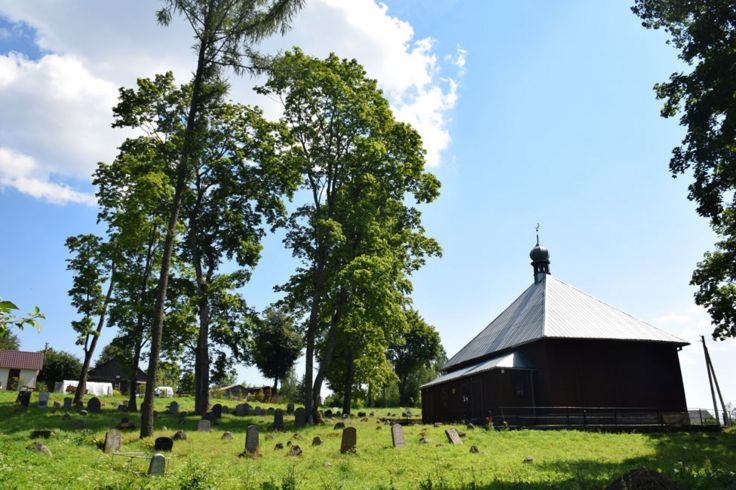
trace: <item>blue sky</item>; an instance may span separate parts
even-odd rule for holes
[[[440,200],[424,208],[425,227],[444,247],[444,257],[430,261],[414,278],[416,308],[439,330],[449,356],[457,351],[530,284],[532,277],[528,256],[537,222],[541,224],[541,241],[550,249],[553,275],[633,315],[691,341],[711,331],[706,314],[694,305],[689,281],[692,268],[715,238],[686,198],[689,176],[673,179],[668,171],[669,154],[684,134],[676,121],[661,119],[652,86],[682,67],[663,33],[644,30],[624,1],[523,2],[389,1],[386,9],[368,1],[312,0],[286,39],[268,40],[265,49],[276,50],[296,44],[321,57],[331,51],[360,60],[386,91],[399,117],[415,124],[424,136],[432,168],[443,184]],[[80,354],[69,322],[76,317],[66,295],[72,279],[65,269],[65,237],[97,229],[88,175],[97,160],[109,160],[125,134],[108,128],[116,87],[170,68],[183,80],[193,65],[189,34],[180,22],[167,30],[154,25],[155,2],[139,2],[125,9],[101,2],[21,5],[0,0],[0,108],[0,169],[0,209],[5,239],[0,240],[0,294],[27,309],[38,304],[47,317],[40,334],[29,330],[20,335],[24,349],[41,349],[45,343]],[[276,299],[271,287],[285,281],[295,266],[277,235],[266,238],[262,260],[244,294],[259,309]],[[694,343],[680,353],[689,406],[710,406],[701,346]],[[734,369],[735,340],[710,345],[725,397],[736,401],[736,380],[725,379]],[[254,80],[232,79],[235,99],[263,105],[268,113],[277,114],[272,101],[258,99],[251,90]],[[242,368],[240,378],[253,384],[262,380],[254,368]],[[113,335],[106,330],[103,343]]]

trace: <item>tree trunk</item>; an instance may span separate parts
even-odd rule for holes
[[[95,334],[92,337],[90,346],[85,351],[85,356],[78,384],[73,400],[74,405],[81,402],[86,390],[87,377],[92,358],[105,321],[106,312],[113,292],[114,286],[115,265],[113,264],[111,272],[110,281],[108,288],[102,307]]]
[[[323,276],[324,258],[325,253],[321,247],[315,269],[315,280],[311,306],[306,335],[305,372],[304,380],[305,396],[304,402],[308,425],[314,423],[315,418],[313,413],[316,409],[313,402],[313,379],[315,338],[319,322],[319,312],[321,304],[321,293]]]
[[[345,369],[345,374],[343,388],[343,414],[350,414],[352,399],[352,390],[354,375],[355,361],[350,352],[348,353],[345,359],[346,364]]]
[[[174,246],[176,230],[189,171],[189,163],[192,158],[195,125],[198,117],[200,101],[205,70],[205,56],[208,43],[206,41],[207,36],[203,36],[204,38],[200,44],[197,67],[192,87],[192,95],[184,138],[184,148],[177,170],[177,178],[170,216],[167,225],[157,291],[157,295],[151,334],[151,344],[147,377],[146,389],[142,408],[140,438],[151,437],[154,429],[153,418],[153,409],[154,393],[158,369],[165,310],[165,306],[169,275]]]
[[[206,295],[200,300],[199,309],[199,332],[197,344],[195,364],[195,369],[198,373],[198,385],[195,386],[195,411],[202,416],[206,415],[209,405],[209,308],[209,304]]]
[[[313,404],[312,413],[316,415],[319,403],[318,403],[321,393],[321,387],[332,360],[337,338],[338,326],[341,317],[340,312],[346,297],[342,294],[338,301],[338,306],[333,313],[333,316],[330,323],[330,329],[327,335],[325,350],[323,358],[320,363],[320,367],[314,382],[312,393]]]
[[[140,355],[142,348],[142,341],[141,336],[138,336],[134,348],[134,352],[132,366],[132,371],[130,379],[128,407],[128,411],[133,412],[137,412],[137,375],[140,359]],[[142,329],[139,334],[143,334]]]

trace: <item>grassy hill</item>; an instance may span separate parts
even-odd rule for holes
[[[398,410],[372,410],[376,414],[365,422],[355,418],[345,422],[357,428],[357,453],[340,454],[340,431],[332,429],[338,419],[328,420],[327,425],[295,429],[292,416],[285,416],[286,428],[281,433],[270,429],[273,417],[223,415],[210,433],[196,433],[197,416],[159,415],[156,420],[156,436],[171,436],[178,428],[187,431],[187,440],[177,441],[168,457],[165,477],[146,477],[147,460],[107,455],[100,448],[106,431],[118,424],[125,415],[138,427],[139,416],[114,411],[120,398],[103,398],[102,413],[83,416],[73,411],[65,421],[62,411],[36,409],[36,393],[29,411],[17,412],[14,393],[0,392],[0,489],[67,488],[138,488],[355,489],[421,488],[426,489],[483,488],[533,489],[560,488],[580,489],[601,488],[625,472],[642,466],[660,471],[688,488],[736,488],[736,432],[657,434],[611,434],[575,431],[489,431],[457,425],[456,429],[467,432],[460,446],[449,445],[441,427],[417,425],[405,428],[407,448],[392,448],[390,427],[377,421],[378,417]],[[244,448],[246,427],[251,423],[260,426],[261,456],[255,459],[239,457]],[[139,440],[137,430],[123,431],[123,452],[152,452],[153,440]],[[40,440],[52,451],[52,457],[28,449],[32,430],[55,430],[53,437]],[[288,440],[302,448],[302,457],[287,457]],[[176,398],[182,411],[193,409],[192,398]],[[156,409],[163,412],[170,399],[156,400]],[[320,436],[324,444],[313,447],[311,443],[314,436]],[[223,431],[233,432],[233,440],[221,440]],[[234,408],[236,401],[212,400]],[[61,394],[52,394],[50,403],[64,399]],[[421,435],[432,440],[428,444],[419,443]],[[476,455],[468,451],[473,444],[480,450]],[[285,449],[274,449],[277,443],[283,444]]]

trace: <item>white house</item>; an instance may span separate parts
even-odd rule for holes
[[[0,350],[0,389],[5,390],[18,390],[24,387],[35,388],[37,376],[43,365],[44,356],[43,352],[30,352],[7,350]]]

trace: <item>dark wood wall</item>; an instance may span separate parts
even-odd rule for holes
[[[533,371],[518,369],[497,369],[422,389],[422,409],[425,422],[477,419],[500,415],[501,407],[559,406],[578,407],[625,407],[650,408],[672,411],[686,410],[686,403],[676,345],[668,344],[624,341],[563,339],[545,339],[518,348],[534,367]]]

